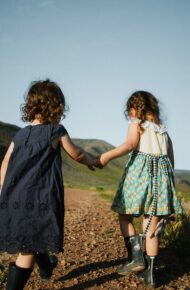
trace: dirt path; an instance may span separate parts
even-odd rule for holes
[[[47,283],[40,282],[38,271],[36,265],[31,278],[26,287],[26,290],[47,290],[60,289],[58,290],[105,289],[113,290],[122,289],[140,289],[138,290],[148,289],[138,279],[135,275],[122,277],[116,274],[116,267],[123,262],[126,254],[123,244],[123,240],[120,233],[116,215],[110,209],[110,204],[99,197],[97,193],[90,192],[76,189],[66,189],[65,198],[65,205],[66,209],[65,218],[65,249],[64,253],[58,255],[59,260],[59,264],[54,273],[52,279]],[[174,253],[170,253],[169,249],[160,253],[160,257],[158,261],[158,267],[157,274],[161,285],[157,289],[164,289],[168,290],[173,289],[186,290],[190,290],[190,260],[188,256],[186,261],[181,261],[179,257]],[[7,263],[15,257],[7,256],[3,257],[3,263]]]

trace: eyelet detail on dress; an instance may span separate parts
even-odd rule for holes
[[[14,202],[13,204],[13,208],[16,209],[20,208],[19,207],[19,203],[18,202]]]
[[[48,210],[48,204],[46,203],[41,203],[39,206],[40,210]]]
[[[1,202],[0,204],[0,208],[3,209],[9,208],[8,207],[8,203],[6,202]]]
[[[21,235],[18,237],[18,242],[21,243],[24,241],[24,237],[25,236]]]
[[[33,252],[48,253],[46,252],[58,253],[63,252],[63,240],[62,236],[57,235],[53,232],[47,236],[41,239],[41,234],[37,235],[37,239],[35,240],[32,235],[31,238],[26,231],[26,234],[24,235],[17,236],[17,239],[9,234],[3,237],[4,238],[0,237],[1,249],[3,252],[7,252],[13,254],[15,254],[19,252],[29,253]]]
[[[52,241],[52,236],[50,235],[47,236],[47,241],[50,242]]]
[[[27,202],[25,206],[27,210],[32,210],[34,207],[33,203],[29,202]]]

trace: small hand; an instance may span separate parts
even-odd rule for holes
[[[97,161],[97,158],[90,153],[88,153],[88,165],[87,165],[90,170],[95,171],[95,169],[96,165],[95,165]]]
[[[94,165],[94,166],[100,169],[104,168],[103,167],[103,166],[100,160],[101,156],[102,155],[98,156],[96,159],[96,161]]]
[[[100,155],[99,158],[99,165],[100,167],[98,168],[102,168],[106,166],[110,160],[107,158],[107,154],[105,153],[104,153]]]

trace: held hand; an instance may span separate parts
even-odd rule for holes
[[[94,164],[96,159],[93,155],[88,152],[83,151],[77,158],[76,161],[80,163],[85,164],[90,170],[94,171],[95,170],[94,166],[95,168]]]
[[[106,158],[106,153],[104,153],[97,158],[97,162],[94,164],[95,166],[96,167],[100,169],[101,169],[105,166],[106,166],[109,161],[110,160]]]
[[[96,164],[97,162],[97,158],[92,155],[93,154],[88,153],[88,165],[87,165],[90,170],[95,171]]]
[[[86,155],[86,164],[90,170],[94,171],[96,167],[97,168],[101,169],[109,162],[109,158],[108,160],[106,153],[103,154],[97,157],[93,156],[91,153],[87,152],[86,151],[85,157]]]
[[[110,160],[107,158],[107,155],[108,154],[104,153],[100,156],[99,161],[102,167],[106,166]]]
[[[88,164],[88,168],[93,171],[95,171],[95,168],[93,166],[89,165]]]
[[[100,161],[100,156],[96,157],[94,165],[96,168],[102,169],[103,167]]]

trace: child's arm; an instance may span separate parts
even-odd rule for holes
[[[1,190],[4,182],[4,181],[8,165],[10,157],[13,151],[14,147],[14,143],[12,141],[5,155],[1,165],[0,176],[0,188]]]
[[[139,124],[137,123],[130,123],[128,127],[128,131],[127,140],[122,144],[116,148],[112,150],[106,152],[101,155],[99,161],[102,166],[104,166],[111,160],[122,156],[134,150],[137,146],[139,142],[140,135],[139,130]]]
[[[168,153],[167,151],[170,160],[172,164],[174,170],[174,156],[173,145],[170,137],[167,133],[168,137]]]
[[[63,136],[62,135],[60,142],[61,140],[61,144],[64,149],[71,158],[80,163],[87,165],[90,168],[88,169],[94,170],[94,164],[96,163],[97,159],[92,156],[92,155],[85,151],[80,147],[75,145],[68,134],[67,134]]]

